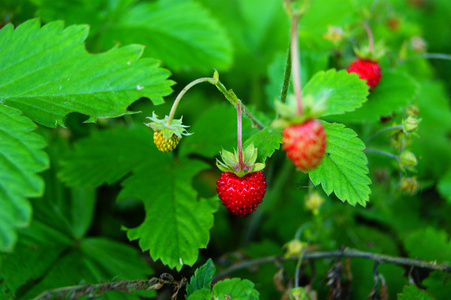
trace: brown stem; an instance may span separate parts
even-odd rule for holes
[[[373,52],[374,46],[374,41],[371,29],[369,27],[366,23],[362,22],[361,24],[365,29],[367,33],[369,40],[369,49],[368,47],[369,52]]]
[[[362,258],[368,259],[382,263],[391,263],[399,265],[421,268],[451,273],[451,266],[443,264],[437,264],[434,260],[434,262],[420,260],[400,257],[395,257],[382,254],[366,252],[350,248],[345,248],[340,250],[324,251],[305,253],[302,258],[306,260],[311,259],[318,259],[339,257]],[[248,261],[244,261],[234,265],[214,276],[213,283],[235,271],[253,266],[259,265],[265,263],[288,260],[298,260],[299,258],[294,256],[294,257],[285,258],[284,256],[271,256]]]

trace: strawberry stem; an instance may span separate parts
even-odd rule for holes
[[[200,78],[193,81],[183,88],[181,92],[179,93],[174,102],[171,109],[167,123],[169,125],[170,125],[175,113],[177,107],[180,101],[186,92],[192,87],[200,83],[205,82],[209,82],[213,84],[215,84],[215,78],[211,78],[207,77],[205,78]]]
[[[297,103],[297,107],[298,115],[302,115],[302,101],[301,88],[300,65],[299,55],[298,38],[298,34],[297,30],[298,26],[298,16],[295,12],[292,17],[291,38],[291,59],[293,78],[293,82],[296,99]]]
[[[374,41],[371,29],[369,27],[366,23],[362,22],[361,24],[365,29],[367,33],[369,40],[369,46],[368,50],[371,54],[373,52],[374,46]]]
[[[236,106],[237,110],[237,127],[238,135],[237,133],[238,139],[238,149],[239,163],[240,171],[244,171],[245,169],[243,158],[242,139],[242,126],[241,107],[241,102],[238,102]]]
[[[256,119],[254,115],[245,107],[232,90],[227,90],[225,86],[218,80],[215,84],[219,91],[223,93],[225,97],[234,107],[238,109],[238,105],[239,103],[245,115],[253,124],[253,125],[260,129],[264,129],[264,126],[260,121]]]

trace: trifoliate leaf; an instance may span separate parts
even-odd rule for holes
[[[167,80],[169,71],[159,68],[159,63],[151,58],[140,59],[144,46],[134,45],[119,48],[115,47],[107,52],[94,55],[86,52],[84,45],[89,29],[88,25],[75,25],[64,28],[64,22],[51,22],[41,28],[39,20],[34,19],[19,25],[15,30],[10,23],[0,30],[0,96],[2,103],[20,109],[27,116],[39,123],[49,127],[64,126],[64,117],[71,112],[77,112],[91,116],[86,122],[93,122],[100,118],[109,118],[121,116],[128,113],[126,110],[129,105],[140,97],[148,97],[156,104],[163,103],[163,96],[170,94],[172,81]]]
[[[26,197],[37,197],[41,196],[44,190],[44,183],[41,177],[36,174],[49,166],[49,161],[47,155],[41,149],[45,147],[46,143],[44,139],[32,131],[37,127],[32,121],[21,115],[21,112],[13,108],[2,105],[0,105],[0,172],[1,176],[0,185],[0,251],[11,251],[17,240],[17,228],[27,226],[31,219],[32,209]]]
[[[312,96],[315,102],[321,102],[325,110],[320,114],[323,116],[333,115],[353,111],[357,108],[361,107],[363,103],[367,100],[368,92],[368,87],[364,81],[360,80],[357,74],[350,74],[345,70],[337,71],[334,69],[318,72],[306,85],[303,90],[303,97]]]
[[[205,163],[193,160],[174,161],[170,156],[160,155],[158,160],[152,161],[139,169],[130,177],[123,182],[124,187],[120,194],[118,199],[131,198],[137,198],[143,200],[146,211],[146,217],[143,223],[136,228],[128,229],[127,236],[132,240],[139,239],[139,244],[142,250],[150,250],[150,255],[155,260],[159,259],[171,268],[176,267],[179,271],[183,265],[191,265],[196,262],[199,248],[205,248],[209,240],[209,230],[213,224],[213,213],[217,208],[217,198],[207,199],[197,199],[196,191],[190,186],[193,176],[206,167]]]
[[[412,99],[417,95],[419,87],[415,80],[404,73],[393,71],[383,72],[382,77],[378,85],[372,90],[367,102],[359,109],[343,116],[334,116],[329,118],[335,120],[351,122],[379,121],[380,117],[389,116],[394,112],[398,112],[407,106]]]
[[[215,265],[213,263],[211,259],[208,259],[206,263],[196,270],[189,283],[186,288],[187,296],[192,295],[196,290],[207,289],[209,292],[212,281],[212,278],[216,271]]]
[[[154,3],[141,3],[124,12],[118,21],[113,24],[110,28],[106,29],[101,38],[107,47],[112,47],[114,42],[120,41],[125,44],[138,43],[146,45],[146,54],[159,59],[166,65],[172,69],[193,69],[209,71],[214,68],[219,69],[225,69],[229,67],[232,61],[232,50],[230,41],[224,30],[199,3],[191,0],[180,1],[176,0],[161,0]]]
[[[265,161],[267,157],[270,157],[276,150],[280,149],[280,145],[282,140],[282,130],[268,127],[263,128],[265,129],[259,131],[253,135],[244,142],[244,148],[253,143],[254,147],[258,149],[258,157],[257,161]]]
[[[346,201],[352,205],[358,203],[365,207],[371,191],[368,185],[372,183],[368,175],[367,159],[363,151],[365,147],[364,143],[356,137],[356,133],[350,129],[341,124],[331,124],[324,122],[323,123],[327,135],[326,146],[326,150],[323,159],[318,167],[309,172],[310,179],[316,185],[321,183],[323,189],[328,195],[334,192],[337,197],[342,201]]]
[[[61,163],[63,167],[58,176],[70,186],[89,187],[96,187],[105,183],[112,184],[118,181],[131,171],[149,160],[158,160],[161,156],[153,141],[153,130],[144,126],[138,126],[131,128],[119,128],[105,131],[95,132],[89,137],[78,141],[74,146],[74,150],[66,155]],[[95,160],[95,164],[91,163]]]
[[[218,300],[234,299],[235,300],[259,300],[259,295],[258,291],[254,289],[254,284],[250,281],[245,279],[243,281],[239,278],[233,278],[231,279],[227,279],[219,282],[214,286],[213,291],[213,299]]]
[[[431,295],[425,291],[420,289],[415,285],[411,284],[407,286],[404,286],[402,294],[398,294],[397,300],[435,300],[435,298]]]

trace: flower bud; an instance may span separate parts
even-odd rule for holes
[[[401,178],[401,182],[399,188],[402,191],[404,191],[412,195],[414,194],[417,189],[422,185],[420,183],[419,185],[416,179],[416,176],[412,176],[414,177],[403,177]]]
[[[412,152],[408,151],[403,151],[399,157],[399,161],[402,168],[411,168],[416,166],[417,164],[417,159],[415,155]]]
[[[305,196],[305,208],[308,210],[312,211],[314,215],[318,215],[319,211],[319,207],[321,206],[324,201],[324,197],[323,199],[316,191]]]
[[[414,133],[417,131],[420,120],[419,120],[414,117],[410,116],[405,120],[403,121],[404,131],[407,133]]]
[[[285,256],[286,258],[293,257],[300,257],[307,243],[303,242],[302,242],[298,239],[294,239],[287,243],[283,246],[286,250]]]

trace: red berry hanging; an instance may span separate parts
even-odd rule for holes
[[[265,178],[262,171],[255,172],[252,172],[240,177],[231,172],[223,172],[217,182],[217,191],[222,203],[229,211],[238,216],[247,216],[253,212],[261,202],[266,192],[266,185]]]
[[[358,74],[360,79],[366,80],[367,85],[370,87],[370,91],[376,87],[379,82],[381,78],[381,69],[378,62],[367,59],[357,59],[351,63],[351,64],[347,69],[348,73],[354,73]]]
[[[308,171],[319,165],[324,154],[326,145],[326,135],[322,124],[316,119],[310,119],[300,124],[293,124],[288,126],[283,129],[283,137],[282,141],[283,147],[287,154],[287,155],[296,167],[303,171]]]

